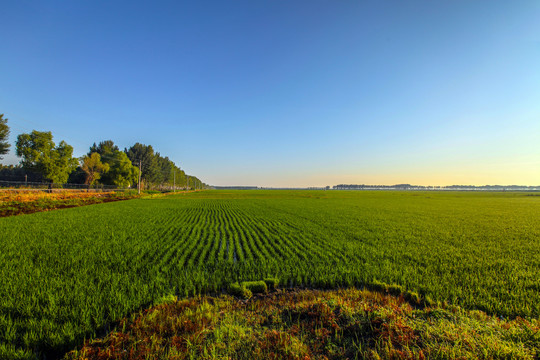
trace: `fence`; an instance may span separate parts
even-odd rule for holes
[[[61,184],[57,183],[41,182],[17,181],[10,181],[0,180],[0,191],[8,191],[12,190],[23,191],[57,191],[61,190],[78,191],[91,191],[95,192],[116,191],[133,190],[133,188],[125,188],[109,185],[97,184],[90,186],[83,184],[77,184],[69,183]]]
[[[40,182],[20,181],[0,180],[0,191],[79,191],[102,192],[137,190],[137,187],[120,187],[112,185],[95,184],[91,186],[84,184],[66,183],[62,184],[58,183]],[[144,185],[142,190],[149,190],[165,192],[178,191],[195,190],[192,187],[164,185],[158,185],[149,188]]]

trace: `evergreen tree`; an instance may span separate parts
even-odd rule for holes
[[[128,187],[131,185],[136,183],[138,175],[138,168],[134,166],[126,154],[119,149],[112,140],[105,140],[96,145],[96,142],[91,146],[89,154],[93,153],[98,153],[101,157],[101,161],[109,166],[109,171],[101,175],[100,183],[107,185],[115,185],[121,187]]]
[[[4,114],[0,114],[0,160],[4,159],[1,155],[5,155],[8,152],[10,145],[8,142],[8,139],[10,132],[9,128],[7,124],[8,119],[7,118],[3,118]]]
[[[142,180],[146,187],[149,187],[150,185],[159,184],[161,181],[162,176],[160,167],[159,166],[156,155],[151,145],[146,145],[138,143],[129,148],[124,151],[133,164],[138,167],[140,160],[142,163],[142,172],[141,176]]]

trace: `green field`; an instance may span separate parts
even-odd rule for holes
[[[327,288],[366,286],[376,283],[397,284],[432,301],[443,301],[505,317],[540,317],[540,196],[522,193],[291,191],[206,191],[160,198],[124,201],[0,219],[0,358],[34,358],[42,355],[59,356],[89,338],[103,334],[114,321],[173,293],[182,297],[205,292],[221,292],[230,282],[277,277],[282,285]]]

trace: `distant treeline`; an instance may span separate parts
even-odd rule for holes
[[[333,190],[476,190],[503,191],[507,190],[522,191],[529,191],[540,190],[540,186],[503,185],[486,185],[482,186],[466,185],[435,186],[426,186],[406,184],[385,185],[345,184],[334,185]]]
[[[256,190],[259,188],[256,186],[212,186],[213,189],[220,190]]]
[[[122,188],[137,187],[140,174],[141,188],[146,189],[159,189],[164,190],[173,188],[196,189],[208,188],[208,186],[195,176],[186,174],[182,169],[166,156],[162,156],[159,152],[155,152],[152,146],[139,143],[122,150],[111,140],[107,140],[91,145],[86,155],[80,158],[73,158],[73,147],[62,141],[57,145],[53,142],[52,132],[42,132],[34,130],[30,133],[25,133],[18,135],[16,145],[16,155],[22,158],[18,165],[0,165],[0,181],[17,182],[39,182],[63,184],[84,184],[88,186],[106,186]],[[0,142],[2,146],[0,155],[5,154],[11,145],[6,142],[9,131],[7,120],[0,115]]]

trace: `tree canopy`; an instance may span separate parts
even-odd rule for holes
[[[101,178],[102,173],[105,173],[109,171],[109,165],[101,162],[101,157],[99,153],[94,152],[89,155],[84,156],[81,162],[82,162],[81,166],[82,170],[86,173],[86,178],[85,183],[89,186],[93,185],[95,182]]]
[[[115,152],[120,150],[118,146],[114,144],[115,143],[111,140],[106,140],[102,141],[98,144],[94,143],[90,148],[90,150],[88,154],[89,155],[94,152],[99,153],[101,156]]]
[[[3,159],[2,155],[4,155],[8,152],[10,145],[8,142],[8,139],[10,132],[9,128],[7,124],[8,119],[4,118],[4,114],[0,114],[0,160]]]
[[[22,157],[21,163],[25,169],[39,173],[46,179],[54,183],[64,183],[68,180],[69,175],[77,166],[78,160],[72,157],[73,151],[73,147],[62,141],[56,146],[51,132],[42,132],[34,130],[29,134],[25,133],[18,135],[16,146],[16,155]]]
[[[127,187],[135,183],[138,178],[138,167],[134,166],[125,152],[119,150],[112,140],[105,140],[96,145],[95,142],[90,148],[89,155],[93,153],[98,153],[101,157],[101,161],[109,166],[109,171],[105,172],[101,177],[100,182],[105,185],[115,185],[121,187]]]
[[[156,154],[155,154],[152,145],[145,145],[140,143],[136,143],[128,149],[125,150],[125,152],[132,163],[136,166],[138,166],[140,161],[142,170],[141,177],[142,181],[148,186],[151,184],[159,184],[162,179],[162,175],[159,166]]]
[[[73,147],[63,141],[56,145],[51,132],[43,132],[34,130],[30,133],[25,133],[18,135],[16,145],[16,155],[22,158],[19,165],[7,167],[0,166],[0,178],[12,181],[31,181],[36,182],[46,180],[52,183],[65,183],[93,185],[97,183],[125,188],[137,185],[140,160],[142,167],[142,183],[144,188],[165,190],[174,188],[202,189],[208,186],[194,176],[188,175],[167,156],[163,156],[150,145],[137,143],[123,151],[111,140],[106,140],[93,144],[86,155],[79,159],[73,158]],[[7,120],[0,114],[0,155],[6,153],[10,145],[2,142],[9,134]]]
[[[206,185],[195,176],[189,176],[189,185],[188,182],[188,176],[171,160],[167,157],[161,156],[159,152],[155,152],[151,145],[146,145],[137,143],[124,151],[136,167],[141,160],[142,174],[142,180],[146,187],[171,188],[173,184],[177,187],[181,187],[195,189],[203,189]]]

